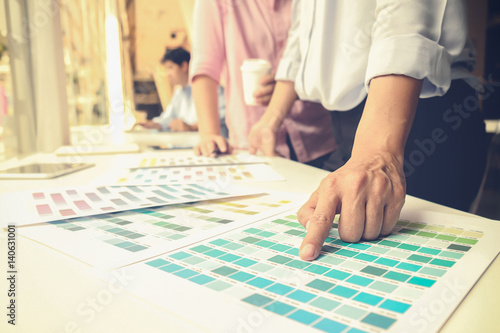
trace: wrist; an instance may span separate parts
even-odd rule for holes
[[[287,113],[288,112],[273,108],[268,108],[264,114],[260,120],[269,126],[273,132],[279,131],[278,130],[287,114]]]

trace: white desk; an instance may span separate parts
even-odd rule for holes
[[[0,328],[0,332],[208,332],[202,328],[186,322],[172,314],[142,301],[124,292],[111,293],[108,285],[93,277],[87,272],[88,266],[50,248],[25,238],[17,236],[17,308],[16,327],[7,324],[7,317],[3,313]],[[442,332],[498,332],[500,308],[500,260],[498,256],[443,328]],[[268,158],[270,165],[286,178],[287,182],[253,183],[244,186],[255,187],[262,186],[269,189],[311,193],[328,172],[279,158]],[[96,163],[96,167],[65,176],[54,180],[32,181],[14,181],[0,181],[0,191],[37,189],[47,187],[73,186],[88,183],[107,171],[113,163],[114,156],[84,156],[81,160]],[[413,197],[408,197],[404,209],[425,210],[463,215],[468,214],[424,201]],[[4,312],[7,297],[6,264],[6,234],[2,231],[1,236],[2,259],[0,264],[3,274],[1,281],[0,291]],[[38,159],[55,160],[51,155],[37,156]],[[56,160],[66,161],[65,157]],[[105,299],[104,295],[113,296]],[[95,301],[100,297],[102,302]]]

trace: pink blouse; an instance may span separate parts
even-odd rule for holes
[[[275,73],[284,50],[291,21],[291,0],[257,0],[253,1],[231,0],[197,0],[194,9],[194,24],[192,54],[190,65],[191,79],[199,75],[206,75],[225,85],[226,107],[226,123],[229,130],[229,140],[236,149],[248,149],[248,135],[251,128],[264,114],[266,106],[249,106],[245,104],[243,96],[242,77],[240,67],[245,59],[256,58],[268,59]],[[276,151],[289,159],[290,153],[286,140],[287,133],[300,163],[310,161],[334,150],[336,146],[332,133],[331,122],[328,112],[319,103],[296,101],[278,132]]]

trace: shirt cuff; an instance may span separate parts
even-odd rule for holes
[[[452,57],[443,46],[420,35],[411,36],[393,36],[373,43],[370,52],[365,80],[365,86],[367,90],[371,79],[380,76],[393,74],[402,75],[424,80],[420,97],[425,98],[444,95],[449,88],[451,81],[451,69]]]
[[[297,74],[299,70],[300,63],[298,61],[294,61],[290,59],[282,58],[280,62],[279,63],[275,76],[275,80],[294,81],[296,80]]]

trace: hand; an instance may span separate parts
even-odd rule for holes
[[[249,133],[249,153],[254,154],[261,150],[263,154],[267,156],[278,156],[279,154],[275,151],[276,141],[276,131],[278,131],[269,124],[271,123],[267,121],[265,115],[254,125],[253,125]]]
[[[254,96],[257,103],[261,105],[266,106],[268,105],[271,99],[275,86],[276,82],[274,79],[274,74],[268,74],[261,78],[260,82],[260,86],[255,92],[253,96]]]
[[[187,124],[181,119],[179,118],[175,118],[169,123],[169,127],[171,131],[195,131],[196,129],[195,127]]]
[[[149,120],[142,122],[136,122],[138,123],[134,124],[133,129],[138,126],[140,126],[147,129],[152,129],[161,130],[161,125],[151,120]]]
[[[220,154],[231,154],[232,148],[224,137],[220,135],[208,135],[203,137],[202,136],[200,143],[194,147],[194,151],[197,156],[201,156],[199,155],[210,157],[214,157]]]
[[[336,213],[340,213],[338,232],[342,240],[346,242],[357,242],[362,238],[366,240],[376,239],[380,235],[389,235],[397,221],[405,200],[406,184],[401,160],[388,153],[372,153],[359,156],[353,156],[345,165],[322,180],[320,185],[298,212],[298,220],[307,229],[307,233],[301,245],[299,253],[301,260],[313,260],[318,256],[325,239],[328,235]]]

